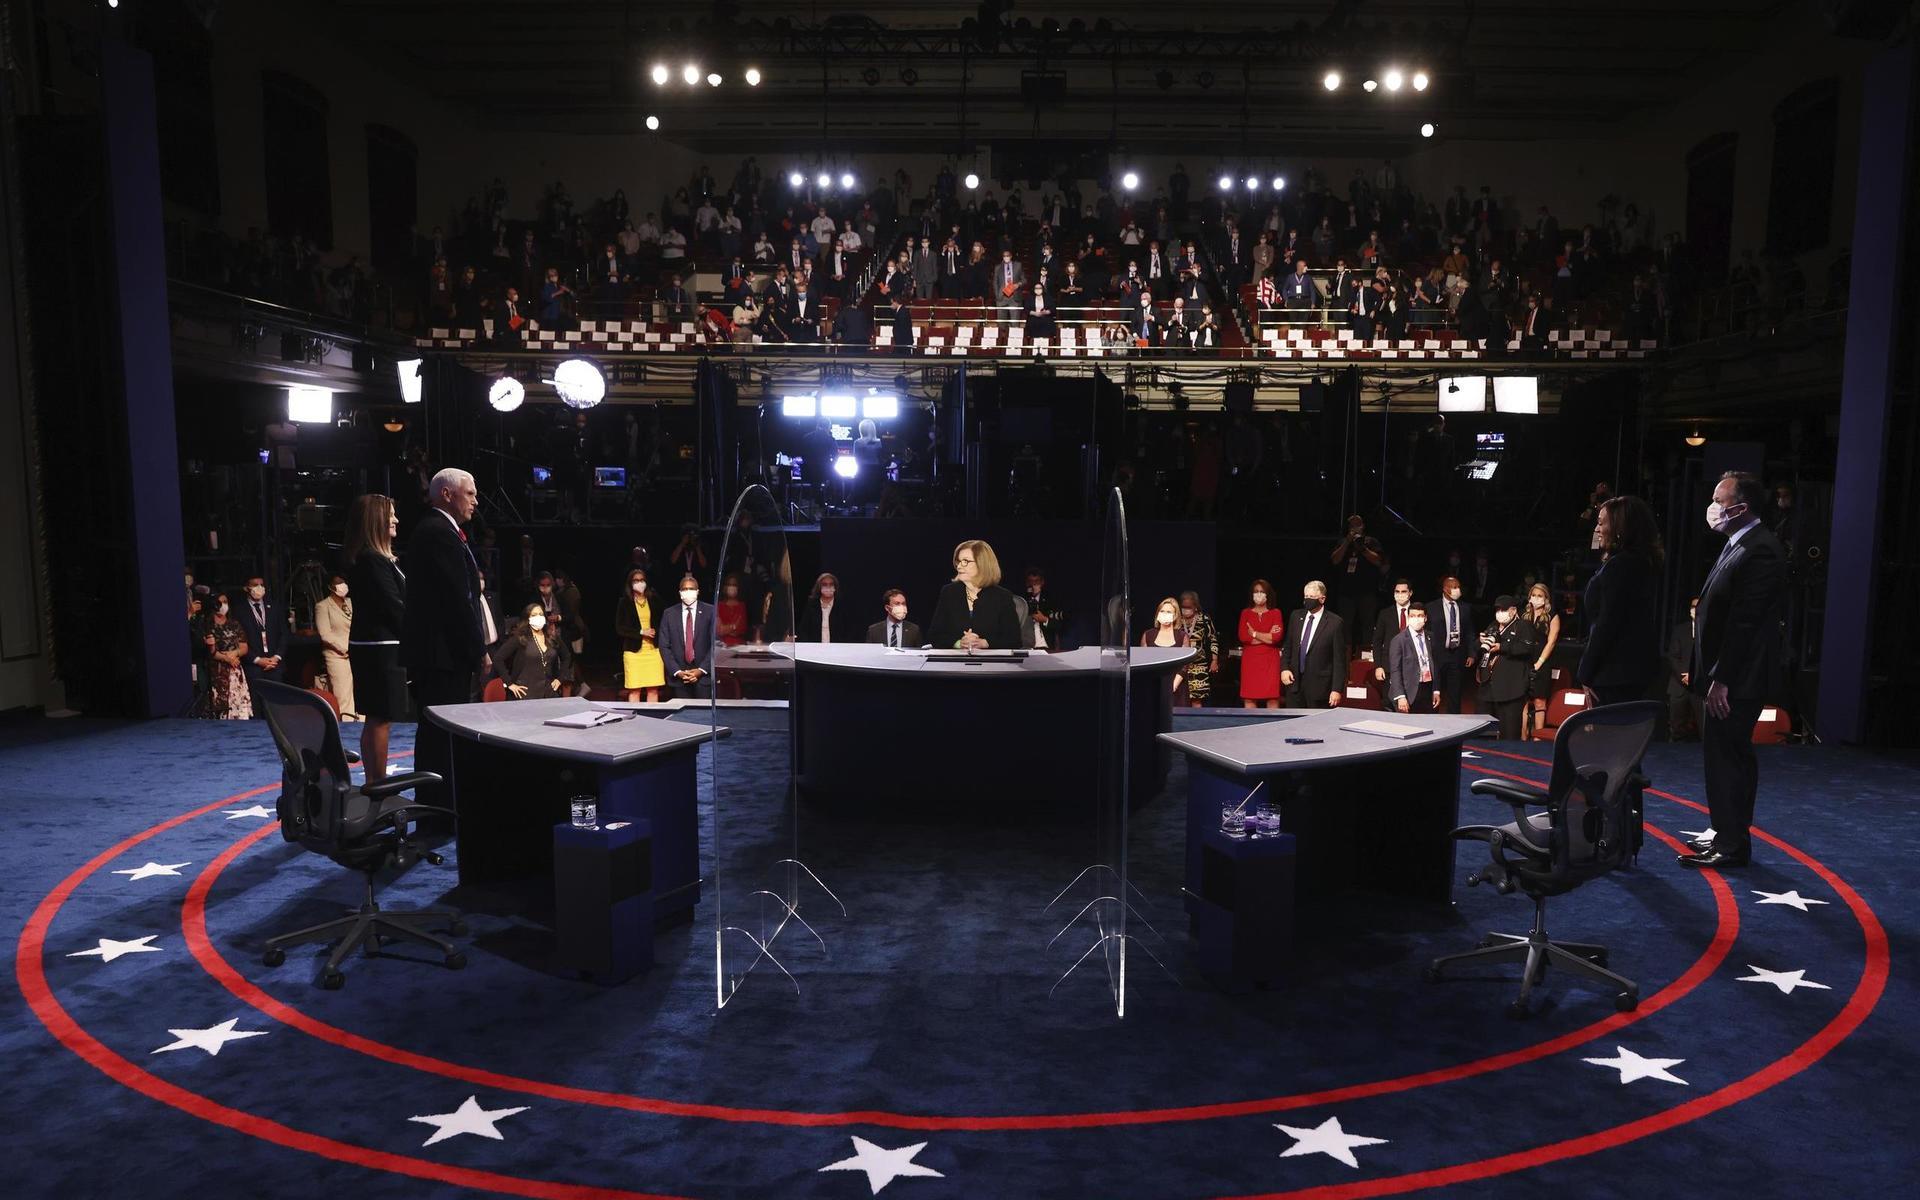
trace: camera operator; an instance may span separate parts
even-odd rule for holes
[[[1379,599],[1379,593],[1387,563],[1387,556],[1378,540],[1366,535],[1364,519],[1357,514],[1348,517],[1346,533],[1331,551],[1330,562],[1334,566],[1333,585],[1335,608],[1346,628],[1352,630],[1357,638],[1369,639],[1358,648],[1370,645]],[[1384,654],[1385,646],[1375,647],[1376,654]]]
[[[1478,638],[1482,660],[1477,674],[1481,687],[1480,698],[1485,710],[1498,719],[1500,740],[1518,740],[1521,735],[1522,716],[1527,702],[1529,679],[1533,662],[1540,649],[1539,632],[1532,622],[1519,619],[1519,608],[1514,596],[1502,595],[1494,600],[1495,624],[1482,631]]]

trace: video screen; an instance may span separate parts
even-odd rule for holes
[[[598,466],[594,468],[594,486],[603,489],[622,489],[626,487],[626,467]]]

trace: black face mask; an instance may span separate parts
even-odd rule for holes
[[[1302,605],[1305,610],[1309,612],[1314,612],[1319,610],[1324,602],[1321,599],[1309,597],[1303,599]]]

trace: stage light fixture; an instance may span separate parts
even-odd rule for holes
[[[1250,176],[1244,181],[1246,188],[1250,191],[1257,191],[1261,185],[1261,181],[1258,177]]]
[[[405,422],[398,418],[389,418],[383,422],[382,428],[389,433],[399,433],[404,431],[406,427]]]
[[[696,64],[688,63],[683,68],[681,73],[684,82],[693,86],[699,82],[701,75],[699,68]]]
[[[1539,414],[1538,376],[1502,375],[1493,378],[1493,390],[1494,410],[1499,413],[1527,415]]]
[[[1217,179],[1218,188],[1223,191],[1231,190],[1234,183],[1233,177],[1229,174],[1223,174]]]
[[[490,389],[488,397],[490,406],[495,410],[502,413],[512,412],[522,405],[525,393],[524,385],[517,379],[510,376],[501,376],[495,380]]]
[[[819,402],[819,415],[826,418],[852,419],[858,415],[858,406],[856,397],[848,393],[822,393]]]
[[[836,475],[844,479],[851,479],[856,476],[858,469],[857,461],[851,453],[843,451],[836,456],[833,462],[833,470]]]
[[[758,68],[750,67],[744,72],[744,79],[748,86],[758,86],[762,80],[762,75]]]
[[[1378,84],[1376,80],[1370,78],[1363,81],[1362,87],[1364,91],[1371,93],[1377,90]]]
[[[1415,71],[1412,75],[1410,80],[1413,90],[1423,92],[1429,87],[1430,79],[1427,73],[1423,71]]]
[[[706,80],[709,85],[715,87],[720,86],[723,81],[722,75],[717,72],[711,72],[706,75]]]
[[[969,172],[964,179],[965,186],[970,190],[977,190],[980,184],[980,178],[977,173]]]
[[[1271,186],[1273,190],[1280,191],[1284,189],[1286,182],[1283,176],[1275,175],[1271,181]]]
[[[577,358],[563,361],[553,371],[552,386],[565,405],[577,409],[589,409],[599,404],[606,394],[606,380],[600,369],[589,360]]]
[[[660,121],[657,115],[650,115],[645,118],[645,126],[650,131],[657,131],[660,126]]]
[[[663,63],[655,63],[651,70],[652,81],[657,85],[664,85],[670,81],[670,69]]]
[[[1137,173],[1132,171],[1127,171],[1123,176],[1121,181],[1124,189],[1130,191],[1135,190],[1139,184],[1139,177]]]
[[[400,389],[404,403],[411,404],[420,403],[422,398],[422,381],[419,373],[424,360],[416,359],[399,360],[397,367]]]
[[[816,399],[813,395],[784,395],[782,399],[782,416],[789,418],[802,418],[811,419],[817,415],[818,407]]]
[[[1430,123],[1423,123],[1420,128],[1420,135],[1424,138],[1429,138],[1433,137],[1436,131],[1436,125]]]
[[[1330,92],[1337,91],[1342,81],[1342,77],[1338,71],[1327,71],[1323,77],[1322,82],[1324,89]]]
[[[1437,399],[1439,412],[1446,413],[1483,412],[1486,407],[1487,379],[1483,376],[1461,376],[1457,377],[1443,377],[1438,380]]]
[[[840,175],[840,186],[845,190],[852,190],[856,182],[854,175],[849,172]]]
[[[874,392],[864,397],[862,411],[865,417],[877,420],[891,420],[898,417],[899,409],[899,398],[895,394]]]
[[[1382,82],[1388,91],[1397,91],[1403,86],[1404,76],[1398,68],[1390,69],[1384,74]]]
[[[917,85],[919,78],[917,70],[911,66],[900,69],[899,78],[904,85],[911,87]]]
[[[1686,445],[1693,448],[1697,448],[1704,445],[1708,439],[1701,432],[1699,427],[1695,426],[1684,439]]]
[[[801,188],[805,184],[805,179],[802,173],[798,171],[794,171],[789,174],[789,183],[792,188],[797,189]]]
[[[287,389],[287,418],[289,422],[312,423],[331,423],[333,419],[333,393],[330,389],[309,385],[289,385]]]
[[[821,172],[816,177],[815,182],[818,187],[822,189],[830,189],[832,185],[832,179],[831,175],[825,172]]]
[[[869,87],[876,86],[880,79],[880,72],[874,66],[867,66],[861,70],[861,79]]]

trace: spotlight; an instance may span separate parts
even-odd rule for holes
[[[312,423],[331,423],[333,419],[333,393],[330,389],[307,385],[290,385],[287,389],[287,418],[289,422]]]
[[[503,413],[511,412],[520,407],[524,399],[525,389],[519,380],[509,376],[500,376],[491,386],[488,397],[489,403],[494,410]]]
[[[1423,71],[1415,71],[1411,77],[1411,85],[1415,91],[1424,91],[1428,88],[1430,81],[1428,74]]]
[[[804,176],[799,171],[794,171],[789,174],[789,183],[792,188],[797,189],[801,188],[805,182]]]
[[[606,394],[606,378],[593,363],[585,359],[574,358],[563,361],[553,371],[552,386],[565,404],[575,409],[587,409],[598,405]]]
[[[856,397],[848,393],[822,393],[819,402],[819,413],[823,418],[853,419],[857,414],[858,410]]]
[[[387,433],[399,433],[404,431],[406,427],[404,421],[396,417],[397,418],[390,418],[384,421],[382,427]]]
[[[899,407],[899,400],[896,394],[874,392],[865,397],[863,403],[863,416],[878,420],[890,420],[898,417]]]
[[[836,475],[844,479],[852,479],[857,475],[858,465],[852,453],[843,451],[836,456],[833,462],[833,470]]]
[[[663,85],[669,82],[670,76],[670,69],[663,63],[655,63],[650,72],[652,80],[656,85]]]
[[[1430,138],[1434,135],[1436,128],[1435,124],[1430,123],[1423,123],[1420,127],[1420,133],[1423,138]]]
[[[1137,173],[1133,171],[1128,171],[1123,176],[1121,181],[1123,188],[1129,191],[1135,190],[1139,184],[1139,177]]]
[[[761,73],[758,68],[750,67],[745,71],[744,76],[745,82],[750,86],[757,86],[761,83],[762,77]]]
[[[880,77],[878,69],[872,66],[867,66],[861,70],[861,80],[870,87],[878,84]]]
[[[1221,174],[1217,181],[1218,188],[1223,191],[1232,189],[1234,181],[1230,174]]]
[[[1373,79],[1369,78],[1364,81],[1362,85],[1364,91],[1371,93],[1377,90],[1379,84]]]
[[[657,131],[660,126],[660,121],[657,115],[648,115],[645,120],[645,125],[648,130],[653,131]]]
[[[910,66],[901,69],[899,73],[899,79],[906,86],[916,86],[919,80],[919,76],[917,70]]]
[[[1337,91],[1343,79],[1338,71],[1327,71],[1323,77],[1322,82],[1324,89],[1330,92]]]
[[[1388,91],[1398,91],[1402,86],[1404,79],[1402,72],[1396,68],[1387,70],[1383,78],[1384,85]]]
[[[782,397],[782,415],[789,418],[813,418],[817,412],[817,402],[813,395],[787,395]]]
[[[407,404],[420,403],[422,398],[422,382],[420,375],[422,360],[418,358],[398,361],[397,366],[400,388],[403,400]]]
[[[715,87],[720,86],[723,81],[722,75],[717,72],[711,72],[706,75],[706,80],[709,85]]]
[[[699,83],[701,74],[697,65],[688,62],[683,68],[681,74],[685,83],[692,85]]]
[[[840,177],[840,186],[845,190],[853,190],[856,181],[853,173],[843,173]]]
[[[980,184],[980,179],[977,173],[969,172],[964,179],[965,186],[970,190],[976,190]]]
[[[1278,191],[1283,190],[1285,186],[1285,180],[1283,176],[1275,175],[1271,181],[1271,186],[1273,190]]]
[[[830,174],[823,172],[817,176],[815,181],[818,187],[822,189],[830,189],[832,185],[832,178]]]
[[[1696,424],[1684,439],[1685,444],[1690,447],[1697,448],[1705,444],[1707,439]]]
[[[1244,181],[1246,188],[1250,191],[1256,191],[1261,187],[1261,182],[1258,177],[1250,176]]]

